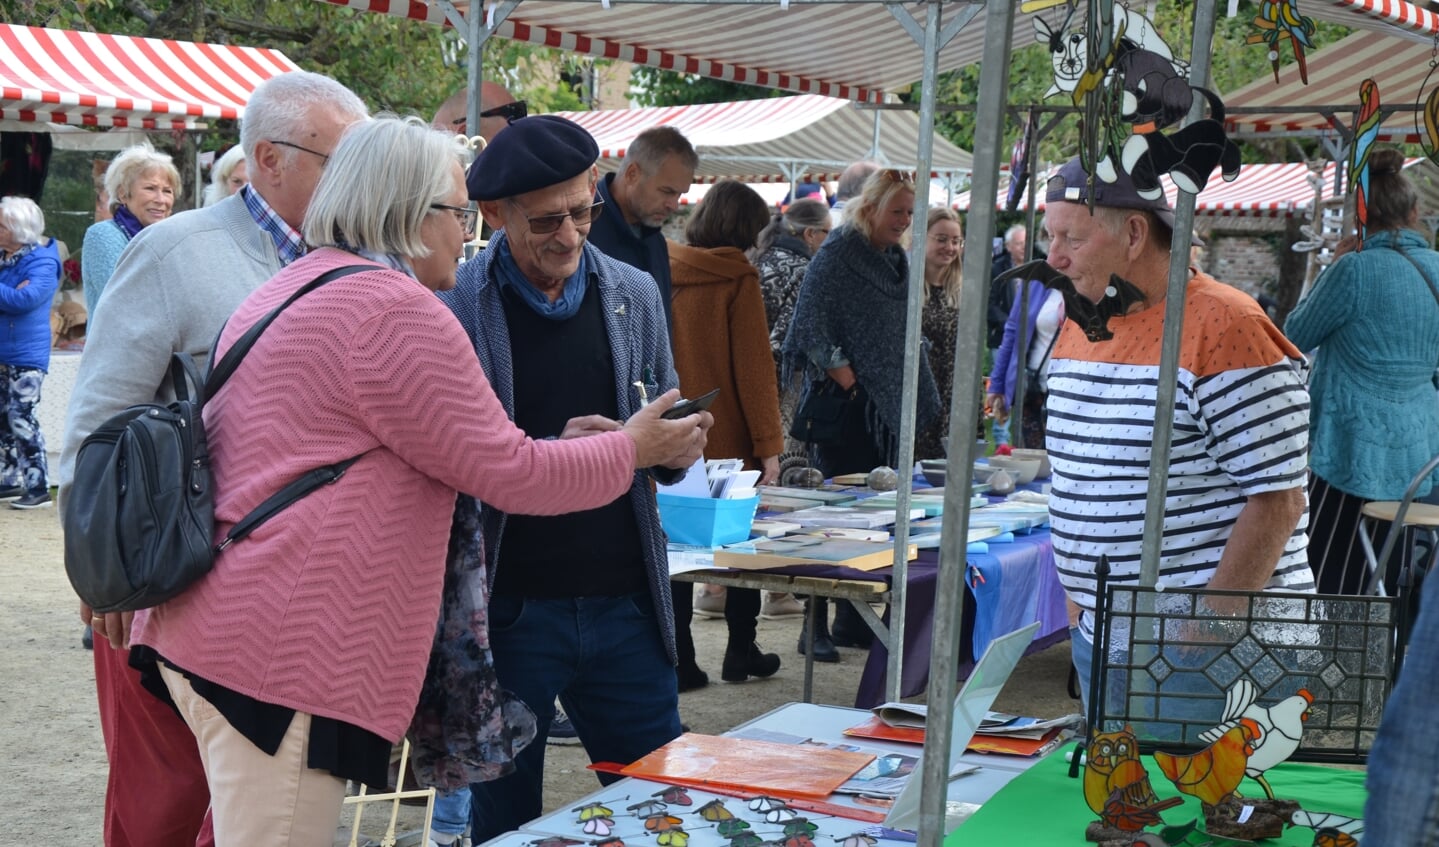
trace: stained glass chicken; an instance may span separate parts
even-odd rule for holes
[[[1147,826],[1161,822],[1160,811],[1181,804],[1182,798],[1159,799],[1152,790],[1147,771],[1139,758],[1137,741],[1130,731],[1098,733],[1087,749],[1085,772],[1083,785],[1086,802],[1105,824],[1124,831],[1136,832]]]
[[[1254,742],[1262,736],[1263,730],[1253,718],[1242,717],[1207,747],[1187,756],[1155,751],[1154,758],[1161,770],[1180,792],[1197,797],[1202,803],[1213,806],[1232,795],[1244,777],[1248,761],[1254,750]]]
[[[1242,679],[1226,692],[1226,704],[1223,720],[1220,725],[1201,734],[1200,739],[1208,744],[1216,741],[1242,718],[1250,718],[1260,727],[1261,736],[1253,742],[1254,753],[1250,756],[1245,769],[1245,774],[1259,783],[1268,798],[1274,799],[1275,795],[1264,774],[1276,765],[1288,759],[1298,748],[1314,697],[1306,688],[1271,707],[1266,708],[1256,703],[1258,688],[1249,679]]]

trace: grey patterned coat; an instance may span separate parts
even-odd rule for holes
[[[639,397],[632,383],[644,380],[651,398],[678,386],[663,310],[656,283],[648,274],[611,259],[588,243],[583,246],[593,285],[597,284],[613,358],[618,419],[625,420],[639,409]],[[514,415],[513,362],[500,288],[491,266],[498,242],[505,237],[502,230],[491,239],[490,247],[459,268],[456,288],[438,295],[451,308],[470,337],[491,386],[513,421]],[[677,659],[665,537],[650,482],[651,475],[672,483],[684,474],[657,469],[637,472],[629,494],[644,545],[644,555],[656,618],[671,662]],[[495,577],[501,536],[508,515],[481,502],[481,527],[491,587]]]

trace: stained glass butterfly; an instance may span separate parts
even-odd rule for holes
[[[719,822],[717,829],[718,834],[724,838],[732,838],[749,829],[751,824],[739,818],[730,818]]]
[[[806,818],[801,817],[797,817],[785,823],[783,830],[784,836],[803,835],[809,836],[818,831],[819,827],[815,824]]]
[[[659,797],[668,804],[686,806],[692,805],[692,801],[685,788],[678,786],[669,786],[661,791],[657,792],[653,795]]]
[[[878,843],[878,839],[864,832],[856,832],[842,839],[835,839],[840,842],[841,847],[873,847]]]
[[[583,821],[582,831],[589,835],[607,836],[611,834],[615,827],[615,822],[611,818],[600,816],[596,816]]]
[[[726,836],[730,838],[730,847],[759,847],[764,843],[762,838],[753,832],[748,832],[742,831],[730,836]]]
[[[662,813],[660,814],[652,815],[644,819],[644,826],[647,831],[659,833],[682,828],[683,821],[678,817]]]
[[[656,814],[664,813],[668,807],[663,801],[657,800],[646,800],[639,803],[628,806],[626,810],[632,813],[637,817],[643,818]]]
[[[760,795],[750,800],[748,808],[754,811],[767,812],[773,809],[782,809],[787,807],[785,801],[768,796]]]
[[[815,847],[814,843],[810,836],[806,834],[797,834],[788,838],[783,842],[785,847]]]
[[[725,807],[723,801],[717,799],[711,801],[695,811],[699,815],[704,819],[710,821],[724,821],[734,819],[734,815]]]
[[[780,823],[793,820],[798,817],[798,813],[793,810],[786,807],[774,807],[765,812],[765,820],[769,823]]]
[[[571,847],[582,844],[582,841],[565,837],[557,836],[553,836],[538,840],[529,842],[527,847]]]
[[[678,828],[663,832],[658,835],[656,840],[659,847],[686,847],[690,836],[683,830]]]
[[[602,803],[594,802],[571,810],[578,813],[578,820],[583,822],[596,817],[612,817],[613,811]]]

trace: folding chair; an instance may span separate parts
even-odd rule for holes
[[[1362,507],[1360,539],[1369,570],[1365,593],[1391,595],[1398,594],[1401,586],[1408,580],[1412,594],[1417,594],[1418,583],[1428,568],[1428,561],[1439,546],[1439,506],[1413,502],[1420,485],[1439,467],[1439,456],[1435,456],[1414,476],[1400,501],[1374,501]],[[1391,525],[1380,553],[1376,556],[1371,538],[1374,525],[1388,521]],[[1405,544],[1405,552],[1397,563],[1391,562],[1394,549],[1402,536]],[[1420,532],[1426,537],[1427,548],[1416,556],[1415,543]]]

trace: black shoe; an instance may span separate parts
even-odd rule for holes
[[[10,502],[10,508],[20,510],[26,510],[51,507],[53,502],[47,489],[36,493],[25,495]]]
[[[91,625],[85,625],[82,635],[82,648],[89,650],[93,650],[93,631]]]
[[[727,648],[723,660],[721,678],[727,682],[744,682],[751,676],[760,678],[771,677],[781,666],[780,657],[776,654],[762,652],[756,643],[751,642],[747,645],[735,648]]]
[[[573,725],[563,711],[557,709],[551,722],[546,742],[551,745],[574,745],[579,743],[577,733]]]
[[[829,635],[825,633],[815,635],[813,661],[828,663],[836,663],[840,661],[840,655]],[[802,630],[798,645],[798,652],[801,656],[806,654],[806,648],[807,634]]]
[[[678,688],[681,693],[706,687],[709,682],[708,675],[694,663],[687,667],[682,665],[676,669]]]
[[[25,496],[28,492],[26,488],[22,486],[9,486],[0,488],[0,502],[15,500]]]

